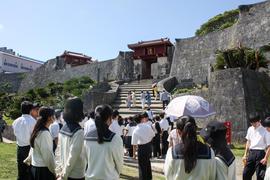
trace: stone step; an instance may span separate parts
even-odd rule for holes
[[[128,95],[128,91],[124,92],[126,91],[122,92],[124,91],[120,91],[119,90],[118,95],[123,95],[127,96]],[[136,91],[135,94],[136,96],[140,96],[141,95],[141,91]],[[149,91],[150,95],[153,96],[152,91]],[[145,91],[144,90],[144,92],[145,92]]]
[[[124,99],[119,99],[119,97],[117,97],[117,99],[112,103],[115,104],[113,103],[118,104],[124,103],[125,105],[126,101],[124,97]],[[155,100],[151,100],[151,104],[162,104],[162,102],[158,100],[157,101]],[[136,104],[141,104],[141,101],[138,99],[136,99]]]
[[[112,106],[114,109],[119,108],[127,108],[127,105],[125,104],[113,104]],[[151,104],[150,108],[151,106],[151,109],[162,109],[162,104]],[[141,106],[141,104],[136,104],[136,108],[140,108]],[[132,109],[135,107],[131,107]],[[146,107],[148,106],[146,105],[145,105]]]
[[[146,111],[146,109],[144,110],[140,109],[138,110],[134,110],[130,109],[132,110],[126,109],[128,110],[118,109],[119,113],[122,117],[126,117],[133,116],[137,114],[142,113],[144,111]],[[160,113],[164,111],[161,110],[152,110],[153,114],[156,115],[160,114]]]
[[[134,91],[135,89],[135,93],[136,93],[140,92],[141,94],[141,91],[147,92],[146,91],[152,92],[152,89],[146,88],[139,88],[137,89],[133,88],[129,88],[121,89],[120,87],[119,92],[123,92],[128,93],[130,91]]]
[[[120,100],[126,100],[127,96],[128,95],[120,95],[122,96],[117,96],[116,100],[122,99]],[[140,95],[136,95],[136,100],[140,100],[141,99]],[[155,100],[155,97],[151,96],[151,100]],[[157,98],[157,100],[158,100],[158,99]]]

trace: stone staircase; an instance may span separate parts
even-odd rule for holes
[[[139,85],[137,81],[129,82],[131,83],[126,83],[120,86],[118,94],[112,106],[113,106],[114,109],[117,109],[122,117],[127,117],[132,116],[148,109],[146,104],[144,110],[141,108],[141,103],[140,99],[141,91],[145,91],[143,92],[149,91],[151,95],[151,109],[155,115],[158,113],[162,112],[162,102],[159,100],[155,100],[155,99],[152,94],[152,80],[141,80]],[[135,90],[136,96],[136,107],[132,107],[129,110],[126,104],[126,99],[128,92],[128,91],[132,91]]]

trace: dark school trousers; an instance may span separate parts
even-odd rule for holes
[[[162,154],[163,156],[166,155],[168,149],[168,145],[169,143],[167,139],[168,139],[168,131],[163,131],[162,136]]]
[[[56,179],[55,175],[51,172],[50,171],[47,167],[39,167],[31,166],[31,171],[32,179],[35,180],[54,180]]]
[[[243,180],[251,180],[254,173],[256,171],[257,180],[263,180],[265,175],[266,167],[266,165],[261,164],[260,161],[264,158],[265,154],[265,151],[263,150],[251,150],[253,149],[249,150],[249,155],[247,161],[247,163],[244,169],[243,174]]]
[[[160,140],[160,134],[156,134],[154,138],[153,139],[153,155],[154,157],[158,157],[161,156]]]
[[[170,102],[167,100],[163,100],[162,102],[163,106],[163,111],[168,104]]]
[[[30,146],[22,146],[24,147],[17,146],[17,159],[18,175],[17,180],[29,180],[31,176],[30,175],[30,166],[29,166],[22,162],[28,157],[28,155],[30,150]]]
[[[139,174],[139,180],[151,180],[152,178],[152,174],[150,158],[151,154],[151,143],[149,143],[142,145],[138,145],[138,156]]]

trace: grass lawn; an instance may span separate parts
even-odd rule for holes
[[[16,145],[14,144],[6,144],[0,143],[0,180],[15,180],[17,175],[16,156]],[[121,175],[120,179],[122,180],[126,179],[131,180],[137,180],[138,178],[138,169],[133,168],[125,166],[124,167],[123,172]],[[153,179],[158,180],[163,180],[165,179],[164,176],[157,174],[153,173]]]
[[[231,149],[233,153],[236,157],[243,157],[245,149],[245,144],[232,144],[235,146]]]

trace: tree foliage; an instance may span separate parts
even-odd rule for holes
[[[226,28],[230,27],[237,22],[237,21],[239,17],[239,9],[234,10],[228,11],[227,11],[222,14],[220,14],[212,18],[202,25],[201,25],[200,29],[197,30],[196,33],[197,36],[201,36],[211,32],[222,30]]]
[[[83,92],[91,88],[95,82],[90,78],[86,76],[83,76],[79,78],[73,78],[63,83],[49,83],[46,87],[31,89],[25,93],[19,94],[10,94],[6,92],[0,92],[0,111],[3,111],[6,116],[12,118],[10,119],[15,119],[21,115],[20,110],[20,105],[22,101],[27,100],[34,102],[40,103],[40,104],[48,106],[52,106],[56,108],[63,108],[64,105],[67,98],[74,96],[82,96]]]
[[[234,68],[241,67],[247,69],[256,70],[260,68],[261,67],[267,68],[268,66],[268,62],[263,54],[260,50],[255,50],[250,48],[242,47],[238,47],[240,48],[236,48],[222,51],[218,49],[216,56],[216,63],[214,66],[215,70],[217,70],[229,68]]]

